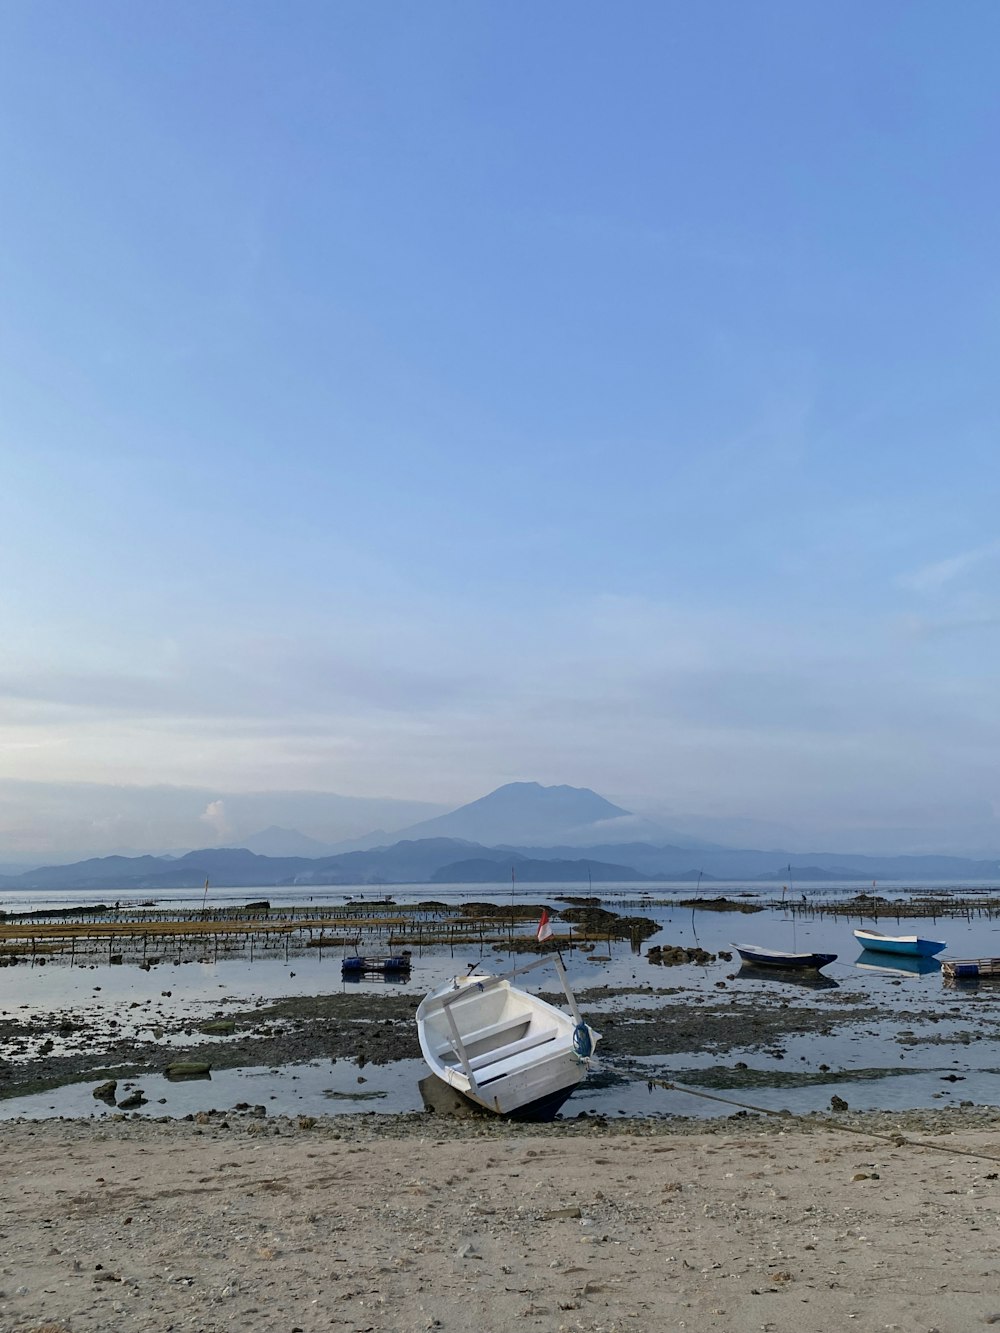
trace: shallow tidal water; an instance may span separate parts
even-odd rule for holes
[[[621,940],[598,946],[601,962],[567,951],[566,964],[587,1016],[600,1031],[602,1015],[628,1022],[628,1013],[662,1005],[717,1006],[734,996],[768,1005],[858,1006],[858,1021],[826,1034],[790,1035],[775,1045],[667,1054],[615,1061],[616,1070],[602,1069],[567,1102],[562,1115],[715,1117],[735,1113],[740,1106],[648,1085],[647,1079],[673,1080],[737,1103],[796,1113],[828,1110],[833,1094],[845,1099],[853,1110],[930,1108],[967,1101],[980,1105],[1000,1105],[1000,986],[947,987],[936,964],[915,972],[859,950],[851,932],[856,925],[915,932],[947,941],[946,956],[1000,956],[1000,923],[985,917],[872,921],[842,918],[795,919],[779,906],[751,915],[663,906],[657,900],[689,895],[695,886],[646,885],[646,900],[631,886],[595,886],[593,892],[609,909],[651,917],[662,927],[636,954]],[[271,999],[345,992],[371,994],[376,1019],[378,997],[391,989],[419,996],[482,957],[489,968],[505,970],[516,960],[502,951],[465,948],[414,953],[411,977],[400,983],[342,981],[339,952],[306,950],[255,960],[229,955],[205,961],[161,961],[147,972],[127,962],[50,960],[0,969],[0,1014],[26,1016],[64,1011],[95,1025],[114,1019],[123,1038],[161,1030],[164,1043],[179,1039],[164,1030],[187,1018],[193,1024]],[[245,1105],[263,1106],[268,1114],[330,1115],[420,1110],[423,1062],[407,1060],[381,1065],[325,1060],[293,1065],[213,1070],[210,1078],[175,1083],[156,1073],[122,1082],[119,1096],[137,1086],[148,1100],[135,1114],[178,1116]],[[838,953],[821,986],[740,969],[737,958],[705,966],[655,967],[644,956],[649,945],[668,944],[730,952],[734,941]],[[0,1101],[0,1118],[121,1114],[92,1098],[93,1079],[56,1090]],[[419,887],[390,889],[396,901],[511,901],[481,885]],[[570,885],[530,885],[517,889],[518,900],[557,906]],[[95,895],[62,894],[45,906],[95,902]],[[227,900],[238,904],[261,896],[261,890],[225,890]],[[269,890],[271,902],[305,902],[294,890]],[[703,894],[747,892],[747,886],[712,884]],[[774,886],[752,886],[761,901],[775,898]],[[170,896],[178,906],[193,905],[190,893]],[[24,910],[27,903],[5,900],[7,911]],[[331,890],[326,901],[343,901],[345,894]],[[870,1015],[872,1005],[885,1012],[875,1021]],[[893,886],[879,886],[879,892],[894,897]]]

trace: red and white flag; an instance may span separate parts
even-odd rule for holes
[[[543,908],[542,915],[536,931],[536,935],[539,942],[545,941],[553,936],[553,931],[547,909]]]

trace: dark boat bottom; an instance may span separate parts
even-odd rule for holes
[[[417,1083],[426,1110],[439,1115],[462,1117],[479,1116],[510,1121],[535,1123],[551,1121],[579,1085],[575,1084],[548,1095],[507,1114],[498,1114],[488,1110],[455,1089],[432,1073]]]

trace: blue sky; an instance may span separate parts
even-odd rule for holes
[[[211,791],[311,790],[456,804],[515,778],[583,785],[676,819],[746,819],[814,839],[1000,847],[996,659],[999,644],[996,366],[1000,349],[998,8],[991,3],[504,4],[37,3],[0,10],[0,608],[0,779],[13,783],[188,786]],[[23,846],[33,786],[0,841]]]

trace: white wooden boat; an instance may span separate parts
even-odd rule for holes
[[[418,1034],[423,1057],[434,1075],[473,1103],[501,1116],[536,1119],[551,1117],[587,1074],[593,1049],[601,1036],[582,1020],[559,954],[551,954],[506,974],[492,975],[472,973],[449,981],[426,996],[416,1011]],[[514,980],[543,965],[555,965],[567,1000],[569,1014],[514,984]]]

